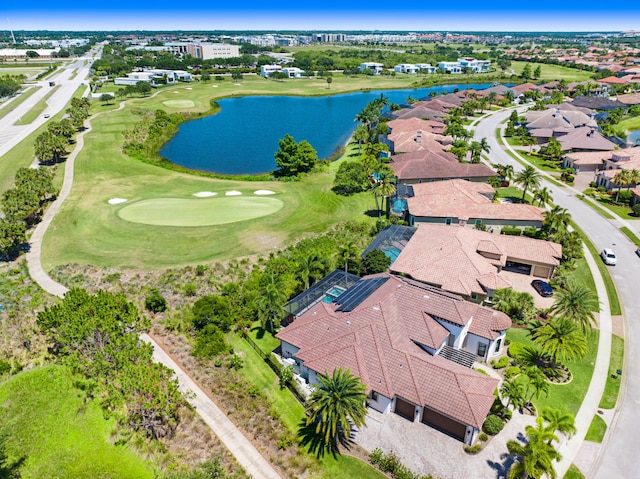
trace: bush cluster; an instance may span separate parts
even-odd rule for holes
[[[487,417],[483,425],[483,431],[487,434],[493,436],[499,433],[504,427],[504,422],[497,416],[492,414]]]
[[[401,463],[397,455],[393,451],[386,453],[377,447],[370,453],[369,458],[370,462],[384,472],[390,474],[393,479],[436,479],[434,476],[430,475],[421,476],[413,472]]]

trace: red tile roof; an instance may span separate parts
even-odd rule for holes
[[[426,150],[401,154],[392,156],[392,161],[389,165],[400,182],[423,180],[441,180],[455,178],[488,178],[495,175],[495,172],[488,167],[482,164],[472,164],[460,163],[453,154],[440,149],[441,150]]]
[[[497,266],[505,266],[507,260],[511,260],[538,263],[551,266],[558,266],[562,254],[561,245],[552,242],[528,238],[493,234],[469,228],[452,225],[438,225],[425,223],[420,225],[409,242],[392,265],[390,270],[454,293],[469,296],[474,294],[485,295],[487,289],[497,289],[511,286],[510,282],[499,274]]]
[[[494,400],[493,393],[499,382],[439,356],[431,356],[416,343],[439,347],[447,339],[448,332],[434,317],[460,325],[471,323],[470,329],[497,337],[498,332],[509,328],[512,322],[506,315],[428,288],[416,286],[413,282],[384,273],[388,280],[351,312],[339,312],[336,304],[319,303],[277,334],[278,338],[298,348],[296,355],[308,368],[323,374],[340,367],[347,368],[360,377],[369,390],[374,390],[390,398],[397,395],[419,405],[424,405],[464,423],[480,428]]]

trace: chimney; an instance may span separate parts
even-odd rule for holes
[[[422,131],[420,130],[418,130],[416,134],[416,142],[419,144],[421,144],[422,135]]]

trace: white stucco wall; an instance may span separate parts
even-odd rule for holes
[[[392,399],[386,397],[379,393],[378,392],[378,397],[377,401],[372,400],[370,393],[367,401],[368,405],[373,409],[384,414],[390,413],[392,403]]]

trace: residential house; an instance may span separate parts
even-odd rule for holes
[[[481,224],[497,231],[504,226],[530,227],[541,228],[544,218],[543,209],[528,204],[496,203],[492,201],[495,190],[489,184],[455,179],[428,183],[413,184],[413,196],[407,199],[409,218],[410,224],[437,223],[447,225],[455,225],[475,227]]]
[[[458,61],[459,64],[462,69],[468,69],[474,73],[487,73],[490,69],[491,62],[486,60],[478,60],[474,58],[459,58]]]
[[[364,277],[329,302],[321,300],[309,307],[275,336],[280,339],[282,356],[293,365],[295,373],[305,382],[318,384],[318,375],[328,375],[337,368],[348,369],[364,383],[368,397],[367,406],[384,414],[394,412],[413,422],[419,422],[443,431],[467,444],[474,443],[495,399],[493,393],[499,384],[498,380],[474,371],[472,367],[475,360],[488,360],[502,352],[506,330],[511,326],[511,321],[505,314],[468,302],[457,296],[407,279],[384,273]]]
[[[192,80],[191,74],[185,71],[179,70],[150,69],[148,70],[140,71],[129,73],[124,77],[114,78],[114,85],[135,85],[139,82],[149,83],[155,85],[166,83],[168,84],[177,82],[178,81],[183,81],[187,82]]]
[[[496,173],[484,164],[476,164],[460,163],[454,155],[441,148],[440,150],[424,150],[390,156],[392,160],[389,165],[393,170],[398,183],[411,184],[454,179],[464,179],[477,182],[485,182]]]
[[[462,68],[459,63],[460,62],[439,62],[437,66],[439,67],[437,68],[445,71],[445,72],[453,74],[461,74],[462,72]]]
[[[556,138],[569,133],[577,127],[588,127],[592,129],[598,128],[597,121],[581,111],[569,110],[561,110],[557,109],[547,109],[539,111],[528,111],[526,115],[525,125],[529,131],[530,135],[537,139],[538,144],[547,144],[550,138]]]
[[[428,149],[442,150],[444,146],[450,145],[453,140],[451,137],[442,135],[447,125],[440,122],[429,120],[424,120],[417,118],[411,118],[407,119],[397,119],[386,123],[391,131],[381,140],[389,146],[389,152],[393,154],[417,151]]]
[[[615,175],[621,170],[627,170],[629,171],[636,170],[640,171],[640,146],[630,148],[600,153],[602,161],[602,167],[595,172],[596,178],[595,180],[598,187],[603,187],[610,190],[618,187],[614,180]],[[624,187],[633,188],[639,186],[635,184],[624,185]]]
[[[295,67],[287,67],[280,70],[288,76],[288,78],[304,78],[305,76],[305,71]]]
[[[596,130],[590,127],[584,127],[576,128],[564,135],[557,137],[563,151],[610,151],[616,149],[616,144],[608,139]]]
[[[419,69],[416,65],[412,64],[399,64],[394,67],[394,71],[397,73],[411,74],[415,74],[417,73]]]
[[[380,63],[370,62],[366,62],[361,64],[360,63],[359,70],[362,74],[365,70],[369,70],[375,75],[379,75],[384,69],[384,65]]]
[[[520,236],[501,235],[464,227],[432,224],[421,224],[410,240],[390,267],[390,271],[461,296],[470,301],[481,302],[492,298],[497,289],[512,287],[513,281],[512,275],[523,274],[546,279],[550,279],[559,265],[562,254],[562,246],[556,243]]]
[[[277,65],[261,65],[260,70],[260,75],[265,78],[270,78],[273,74],[273,73],[282,71],[282,67],[283,66],[275,64]]]
[[[433,66],[430,64],[419,63],[414,65],[419,69],[417,70],[424,72],[428,74],[432,74],[436,73],[437,68]]]

